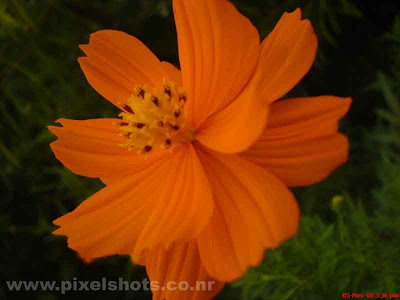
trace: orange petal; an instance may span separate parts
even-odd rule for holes
[[[166,248],[175,240],[193,239],[205,226],[211,217],[213,206],[209,184],[203,172],[199,167],[195,152],[190,146],[183,146],[176,149],[169,159],[159,161],[146,169],[133,175],[129,175],[106,187],[85,201],[74,211],[54,221],[54,224],[61,226],[54,234],[68,236],[69,247],[77,251],[80,256],[88,261],[98,257],[115,254],[130,254],[135,261],[142,261],[143,250],[147,247],[161,246]]]
[[[282,182],[264,169],[251,162],[244,159],[237,155],[222,154],[197,147],[199,157],[209,178],[215,201],[214,215],[211,222],[198,238],[198,243],[201,260],[207,271],[212,277],[222,281],[232,281],[242,276],[246,271],[248,267],[257,265],[261,262],[265,248],[275,248],[282,242],[296,233],[299,222],[299,210],[295,198]]]
[[[301,12],[299,8],[292,13],[284,13],[280,20],[274,29],[262,43],[260,57],[252,84],[256,84],[260,92],[261,98],[268,103],[270,103],[280,98],[295,86],[310,69],[314,61],[317,48],[317,39],[309,19],[301,20]]]
[[[223,287],[224,283],[211,278],[207,273],[201,263],[196,242],[190,242],[174,245],[170,249],[166,250],[160,248],[156,248],[146,253],[146,269],[149,277],[152,283],[153,300],[211,300]],[[185,291],[185,286],[189,288]]]
[[[301,12],[298,8],[294,13],[285,13],[269,36],[263,41],[257,66],[253,77],[241,94],[229,105],[222,111],[217,113],[204,122],[198,130],[197,139],[206,146],[220,152],[233,153],[244,151],[252,145],[263,131],[268,113],[268,104],[278,99],[295,86],[311,67],[314,59],[317,46],[317,40],[309,20],[301,20]]]
[[[161,86],[164,73],[161,63],[157,58],[144,44],[134,37],[120,31],[112,30],[102,30],[91,34],[89,44],[80,46],[87,56],[78,60],[85,75],[88,81],[97,92],[115,105],[119,107],[124,103],[132,93],[135,85],[146,85],[150,87]]]
[[[115,176],[111,176],[103,178],[100,178],[100,179],[105,185],[109,185],[115,182],[117,182],[126,175],[119,176],[117,175]]]
[[[104,188],[86,200],[72,212],[65,215],[54,221],[54,225],[62,226],[52,233],[59,235],[64,235],[68,237],[68,244],[70,248],[78,252],[79,256],[88,262],[96,258],[116,254],[131,254],[142,231],[147,222],[152,209],[156,202],[156,198],[153,196],[154,190],[159,187],[168,171],[170,163],[161,161],[142,171],[135,174],[125,177],[114,184]]]
[[[188,122],[196,129],[207,117],[220,110],[236,98],[249,80],[257,62],[259,50],[259,36],[256,29],[247,18],[241,15],[230,2],[223,0],[216,1],[212,0],[200,0],[196,1],[174,0],[173,5],[178,37],[179,55],[183,78],[184,87],[189,95],[186,106]]]
[[[309,185],[320,181],[327,177],[332,171],[347,160],[348,152],[348,139],[341,134],[337,134],[338,120],[346,114],[351,102],[351,98],[342,98],[331,96],[323,96],[319,97],[291,99],[272,103],[269,122],[262,136],[250,149],[242,154],[246,158],[266,168],[275,174],[286,184],[290,186],[300,186]]]
[[[245,90],[240,94],[238,98],[225,109],[206,120],[196,134],[196,139],[213,150],[225,153],[234,153],[241,152],[249,148],[257,139],[262,133],[268,119],[269,106],[263,101],[259,97],[258,91],[251,86],[247,86]]]
[[[120,122],[120,119],[96,119],[79,121],[79,120],[60,119],[56,121],[60,123],[65,127],[48,126],[49,128],[59,139],[50,145],[57,159],[73,172],[79,175],[90,177],[107,177],[118,176],[135,173],[148,167],[163,158],[170,155],[168,151],[164,150],[158,150],[146,157],[120,146],[124,142],[124,138],[119,135],[120,131],[118,126],[114,125],[115,122]]]
[[[159,199],[147,224],[143,232],[135,250],[134,256],[139,256],[143,249],[147,248],[151,248],[155,245],[159,244],[162,236],[162,243],[168,247],[170,242],[177,240],[182,240],[186,241],[196,237],[210,221],[214,205],[210,186],[201,164],[191,144],[179,147],[179,151],[183,152],[181,160],[175,160],[175,164],[171,165],[168,175],[163,181],[163,186],[158,189]]]
[[[173,82],[179,85],[179,86],[183,86],[183,84],[181,72],[180,70],[170,63],[164,61],[163,60],[162,65],[164,72],[165,75],[168,80]]]

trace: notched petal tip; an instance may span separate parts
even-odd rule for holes
[[[309,70],[315,58],[317,47],[317,38],[309,20],[301,18],[301,11],[299,8],[290,13],[284,13],[276,26],[269,36],[262,42],[260,55],[252,78],[236,99],[223,109],[206,120],[199,128],[197,137],[201,143],[217,151],[227,153],[235,153],[247,150],[262,132],[267,120],[269,104],[280,98],[296,85]]]
[[[353,102],[353,99],[350,97],[345,97],[341,98],[342,100],[345,104],[345,108],[343,112],[343,116],[347,114],[348,113]]]
[[[90,35],[89,43],[78,45],[86,55],[86,57],[79,57],[78,61],[88,81],[98,93],[118,107],[124,103],[134,91],[134,85],[146,85],[150,87],[161,85],[164,72],[161,63],[155,55],[138,39],[124,32],[115,30],[100,30]]]
[[[288,13],[284,13],[272,32],[266,37],[262,43],[260,57],[258,65],[253,81],[258,86],[266,101],[270,103],[279,99],[295,86],[309,70],[315,58],[318,42],[312,26],[308,19],[301,19],[301,11],[298,7],[294,12]]]
[[[52,125],[47,125],[49,126],[46,126],[49,131],[55,135],[56,135],[55,131],[57,130],[55,129],[60,127]]]
[[[298,7],[292,12],[286,12],[286,14],[292,14],[294,16],[298,17],[299,21],[300,20],[302,19],[302,12],[300,7]]]
[[[70,240],[67,233],[62,232],[62,228],[58,228],[53,231],[52,230],[52,234],[58,236],[62,236],[66,238],[68,248],[69,248],[76,253],[76,254],[84,263],[89,264],[93,262],[96,258],[97,257],[94,257],[86,256],[84,253],[74,250],[74,247],[71,245]],[[53,222],[54,225],[56,220],[54,221]]]
[[[331,172],[346,161],[348,157],[348,139],[343,135],[338,133],[338,121],[349,111],[352,99],[332,96],[320,96],[288,99],[276,102],[271,105],[271,112],[268,124],[263,134],[253,146],[241,155],[267,169],[276,175],[288,186],[305,186],[319,182],[326,178]]]
[[[276,177],[262,168],[236,155],[221,154],[198,147],[199,156],[209,177],[215,200],[215,208],[213,218],[205,230],[198,239],[198,243],[202,262],[210,275],[218,280],[227,281],[235,280],[244,274],[249,266],[254,266],[260,263],[266,248],[275,248],[285,240],[293,236],[297,231],[299,223],[299,208],[293,195],[287,187]]]

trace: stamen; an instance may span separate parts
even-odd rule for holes
[[[170,98],[172,97],[172,92],[170,87],[166,81],[164,79],[163,85],[164,89],[164,93]]]
[[[185,92],[181,91],[179,93],[179,100],[185,102],[186,102],[186,96]]]
[[[151,151],[152,149],[152,147],[148,145],[147,145],[143,148],[143,152],[147,153]]]
[[[123,107],[124,110],[132,114],[134,114],[134,112],[131,107],[125,104]]]
[[[135,126],[139,129],[143,128],[143,127],[147,125],[143,123],[136,123]]]
[[[145,94],[145,90],[143,88],[139,87],[138,87],[134,90],[136,90],[136,96],[140,97],[140,98],[144,99]]]
[[[167,124],[170,125],[172,129],[176,131],[179,130],[179,126],[177,125]]]
[[[162,87],[153,89],[150,93],[146,86],[135,86],[133,94],[122,107],[124,111],[119,114],[123,121],[115,124],[120,126],[121,132],[121,136],[128,138],[122,146],[142,154],[147,154],[157,147],[171,150],[178,145],[194,141],[194,130],[187,126],[183,117],[184,107],[186,100],[186,95],[182,88],[176,86],[174,83],[163,80]]]
[[[159,106],[159,101],[157,97],[152,96],[151,100],[158,108]]]

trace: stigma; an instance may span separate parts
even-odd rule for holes
[[[121,105],[123,111],[119,115],[121,121],[117,124],[121,130],[121,135],[127,138],[126,142],[120,145],[136,152],[139,154],[144,154],[152,152],[155,148],[167,149],[171,150],[176,146],[194,141],[194,130],[185,124],[184,112],[184,108],[187,96],[185,92],[173,82],[169,82],[164,79],[161,88],[155,88],[151,91],[145,86],[135,86],[132,94],[125,104]]]

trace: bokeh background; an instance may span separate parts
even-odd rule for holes
[[[341,123],[341,130],[350,137],[351,147],[349,161],[323,182],[309,187],[294,189],[301,207],[302,219],[299,234],[276,250],[267,252],[262,265],[249,271],[243,278],[226,287],[216,299],[342,299],[342,292],[400,293],[400,287],[400,13],[398,0],[363,1],[357,0],[234,0],[236,7],[254,23],[263,38],[270,32],[282,13],[301,7],[305,17],[310,18],[319,39],[319,49],[315,65],[303,80],[288,96],[314,96],[328,94],[354,97],[351,111]],[[103,276],[110,280],[141,280],[147,276],[143,268],[132,265],[127,256],[117,256],[100,259],[91,264],[85,264],[67,247],[65,238],[51,235],[53,229],[52,220],[72,210],[81,202],[103,186],[99,180],[85,178],[72,174],[54,158],[48,144],[56,138],[45,127],[61,117],[80,119],[117,116],[117,110],[90,87],[79,67],[76,57],[83,56],[77,45],[88,42],[89,34],[100,29],[118,29],[138,37],[161,59],[179,66],[174,22],[170,0],[124,0],[102,1],[60,0],[0,0],[0,282],[0,299],[147,299],[151,299],[150,292],[70,292],[65,295],[48,291],[26,292],[8,292],[5,280],[100,280]]]

